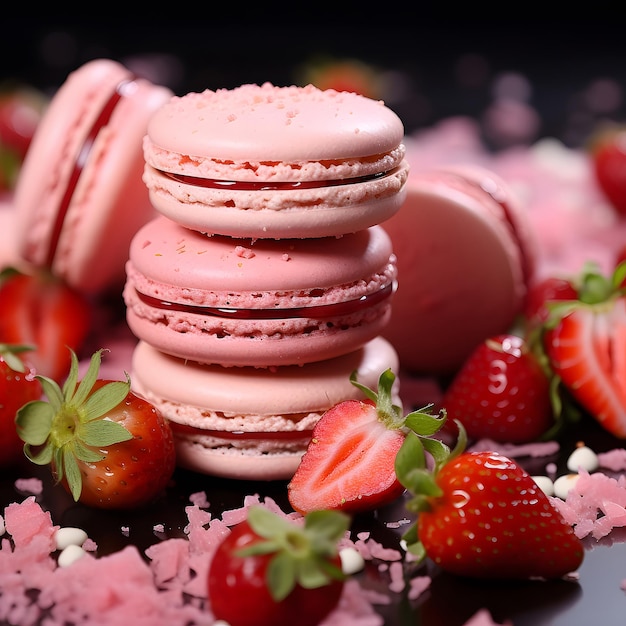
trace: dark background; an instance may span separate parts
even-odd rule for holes
[[[435,9],[415,3],[384,3],[380,0],[376,4],[326,2],[316,5],[271,3],[265,9],[232,2],[218,9],[210,3],[163,8],[174,16],[184,13],[187,19],[134,19],[116,17],[99,6],[95,19],[60,19],[6,18],[1,21],[0,52],[0,82],[23,81],[51,94],[72,70],[94,57],[110,57],[140,69],[179,93],[236,86],[247,82],[285,84],[306,82],[306,69],[323,61],[359,60],[387,81],[380,97],[402,117],[408,132],[433,124],[441,118],[460,114],[480,117],[493,99],[498,78],[511,73],[523,77],[531,87],[526,102],[541,113],[540,135],[556,135],[569,144],[580,143],[598,118],[626,119],[626,111],[621,92],[626,86],[626,10],[587,6],[588,15],[574,20],[571,6],[551,20],[515,18],[515,12],[534,16],[543,14],[527,4],[499,8],[509,19],[492,19],[499,16],[497,5],[489,18],[481,18],[473,6],[470,18],[463,17],[458,7],[446,9],[455,18],[439,17]],[[601,107],[584,102],[591,84],[605,78],[619,87],[616,101]],[[473,62],[474,72],[467,72],[467,64]]]

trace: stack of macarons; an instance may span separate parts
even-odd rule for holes
[[[399,367],[397,352],[381,335],[390,318],[397,270],[391,239],[381,225],[398,211],[403,202],[408,173],[401,120],[381,102],[352,93],[304,87],[249,84],[236,88],[175,96],[152,116],[144,142],[144,181],[158,215],[139,230],[130,244],[124,292],[128,325],[139,341],[133,355],[131,379],[134,389],[150,400],[170,419],[176,436],[179,465],[199,472],[238,479],[288,480],[296,469],[316,423],[325,410],[345,399],[362,397],[362,392],[349,382],[353,371],[361,383],[375,389],[381,372]]]

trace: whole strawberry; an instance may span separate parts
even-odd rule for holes
[[[626,215],[626,129],[620,127],[608,129],[592,139],[591,149],[591,159],[596,180],[600,189],[619,214]]]
[[[489,438],[499,442],[524,443],[536,440],[554,424],[553,410],[549,379],[538,360],[524,339],[514,334],[501,334],[485,340],[472,352],[445,392],[442,403],[450,419],[461,421],[469,437],[474,439]]]
[[[7,267],[0,275],[0,342],[33,345],[29,358],[38,373],[54,380],[61,380],[67,375],[70,365],[70,356],[68,348],[78,352],[84,344],[91,328],[92,314],[91,304],[85,297],[45,270],[35,269],[30,273],[20,272]]]
[[[31,346],[0,344],[0,468],[6,468],[24,460],[23,443],[17,433],[15,420],[18,409],[23,405],[31,401],[39,399],[42,394],[42,388],[35,371],[26,361],[27,353],[32,350]]]
[[[39,465],[51,465],[54,476],[71,494],[75,500],[94,507],[120,509],[139,507],[151,502],[164,490],[173,473],[176,461],[173,434],[168,421],[150,403],[130,391],[130,382],[97,380],[102,356],[100,350],[92,356],[90,365],[82,381],[78,382],[78,359],[72,351],[70,374],[62,387],[49,378],[37,375],[49,402],[42,400],[32,401],[18,410],[16,421],[18,434],[25,443],[24,450],[30,460]]]
[[[462,444],[451,455],[442,443],[435,453],[435,467],[432,474],[425,468],[423,444],[418,438],[409,435],[396,460],[398,476],[414,496],[407,503],[407,509],[418,513],[417,521],[405,535],[408,550],[422,559],[427,556],[445,571],[462,576],[485,579],[526,579],[536,577],[550,579],[562,577],[578,568],[584,559],[584,548],[572,529],[529,474],[513,460],[494,452],[464,452]]]
[[[573,398],[608,431],[619,438],[626,438],[626,299],[624,281],[626,274],[626,263],[618,265],[611,277],[606,277],[593,268],[586,268],[579,280],[578,299],[564,302],[553,308],[544,328],[542,343],[553,373]]]
[[[377,393],[359,384],[353,376],[351,380],[367,397],[363,400],[349,400],[338,403],[325,412],[315,426],[307,449],[288,486],[288,495],[291,506],[300,513],[316,510],[340,510],[352,513],[378,508],[395,500],[403,493],[404,487],[397,479],[394,466],[395,456],[402,445],[407,432],[412,429],[422,435],[430,435],[439,429],[445,419],[429,414],[424,408],[404,416],[400,407],[393,404],[393,388],[395,376],[389,369],[380,375]]]
[[[303,527],[260,506],[249,508],[247,520],[234,526],[218,547],[210,563],[207,584],[209,602],[215,619],[225,620],[231,626],[290,626],[295,623],[301,626],[316,626],[337,606],[343,589],[344,581],[337,545],[349,527],[349,517],[336,511],[318,511],[306,515]]]

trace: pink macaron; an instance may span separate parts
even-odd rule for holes
[[[204,365],[166,355],[141,340],[134,352],[131,378],[133,390],[148,399],[170,420],[176,438],[178,466],[203,473],[237,479],[266,480],[289,479],[293,475],[310,440],[312,429],[325,410],[342,400],[364,398],[362,392],[349,382],[351,373],[356,372],[358,382],[376,391],[380,374],[387,369],[398,370],[398,357],[392,346],[380,336],[356,350],[336,358],[306,365],[274,368],[226,367]]]
[[[382,102],[352,93],[306,87],[245,84],[233,90],[206,91],[173,98],[151,118],[144,144],[146,166],[144,178],[155,208],[174,221],[205,233],[248,238],[303,238],[335,236],[364,229],[384,221],[397,212],[404,198],[403,189],[408,173],[403,142],[404,128],[398,116]]]
[[[407,184],[407,198],[401,210],[383,226],[392,239],[398,267],[398,289],[395,295],[391,321],[383,334],[398,350],[402,368],[420,375],[448,375],[456,371],[476,345],[488,336],[509,330],[522,309],[535,265],[536,244],[528,218],[507,183],[494,173],[480,166],[452,166],[431,171],[413,172]]]
[[[130,240],[139,227],[155,215],[142,179],[143,166],[142,142],[150,116],[172,96],[171,90],[136,77],[120,63],[106,59],[98,59],[87,63],[71,73],[53,97],[37,130],[22,167],[15,191],[16,222],[18,251],[24,260],[36,266],[47,267],[77,290],[90,294],[98,294],[123,285],[125,264]]]
[[[196,361],[231,366],[251,366],[262,367],[299,364],[331,358],[353,351],[381,333],[389,321],[396,276],[395,258],[389,237],[380,225],[339,237],[316,239],[237,239],[221,236],[209,237],[180,225],[161,215],[142,227],[131,241],[124,296],[128,324],[135,335],[163,352]]]

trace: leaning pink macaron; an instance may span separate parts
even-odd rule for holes
[[[273,240],[269,239],[249,240],[218,236],[208,237],[159,216],[142,227],[133,239],[130,248],[124,297],[128,324],[135,335],[163,352],[196,361],[231,366],[249,366],[262,367],[299,364],[331,358],[353,351],[382,332],[389,320],[396,275],[395,259],[389,237],[379,225],[338,238]]]
[[[413,373],[438,376],[452,374],[480,341],[491,335],[509,330],[521,310],[534,272],[535,242],[528,218],[505,181],[491,171],[478,166],[452,166],[431,171],[413,172],[407,184],[407,198],[400,212],[383,225],[391,237],[397,258],[399,287],[395,295],[391,321],[384,334],[398,350],[402,367]]]
[[[155,215],[142,180],[143,166],[142,142],[150,116],[172,96],[171,91],[136,77],[120,63],[106,59],[98,59],[88,63],[71,73],[52,99],[34,137],[20,173],[15,193],[18,249],[22,257],[33,265],[47,267],[75,288],[86,293],[95,294],[123,285],[125,263],[131,238],[139,227]]]
[[[398,116],[381,102],[352,93],[306,87],[278,87],[268,83],[261,85],[244,85],[232,90],[205,91],[174,98],[151,118],[144,144],[146,166],[144,178],[156,209],[174,221],[204,233],[257,238],[297,238],[335,236],[364,229],[384,221],[397,212],[403,200],[403,189],[408,173],[403,141],[404,127]]]
[[[289,479],[293,475],[310,440],[312,429],[325,410],[342,400],[365,397],[350,381],[350,375],[355,371],[359,382],[375,390],[381,373],[387,369],[398,371],[398,357],[392,346],[378,336],[360,349],[334,359],[305,365],[274,368],[228,368],[200,364],[166,355],[141,340],[134,353],[131,378],[133,389],[154,404],[171,422],[176,438],[178,464],[185,468],[212,475],[238,479],[267,480]]]

